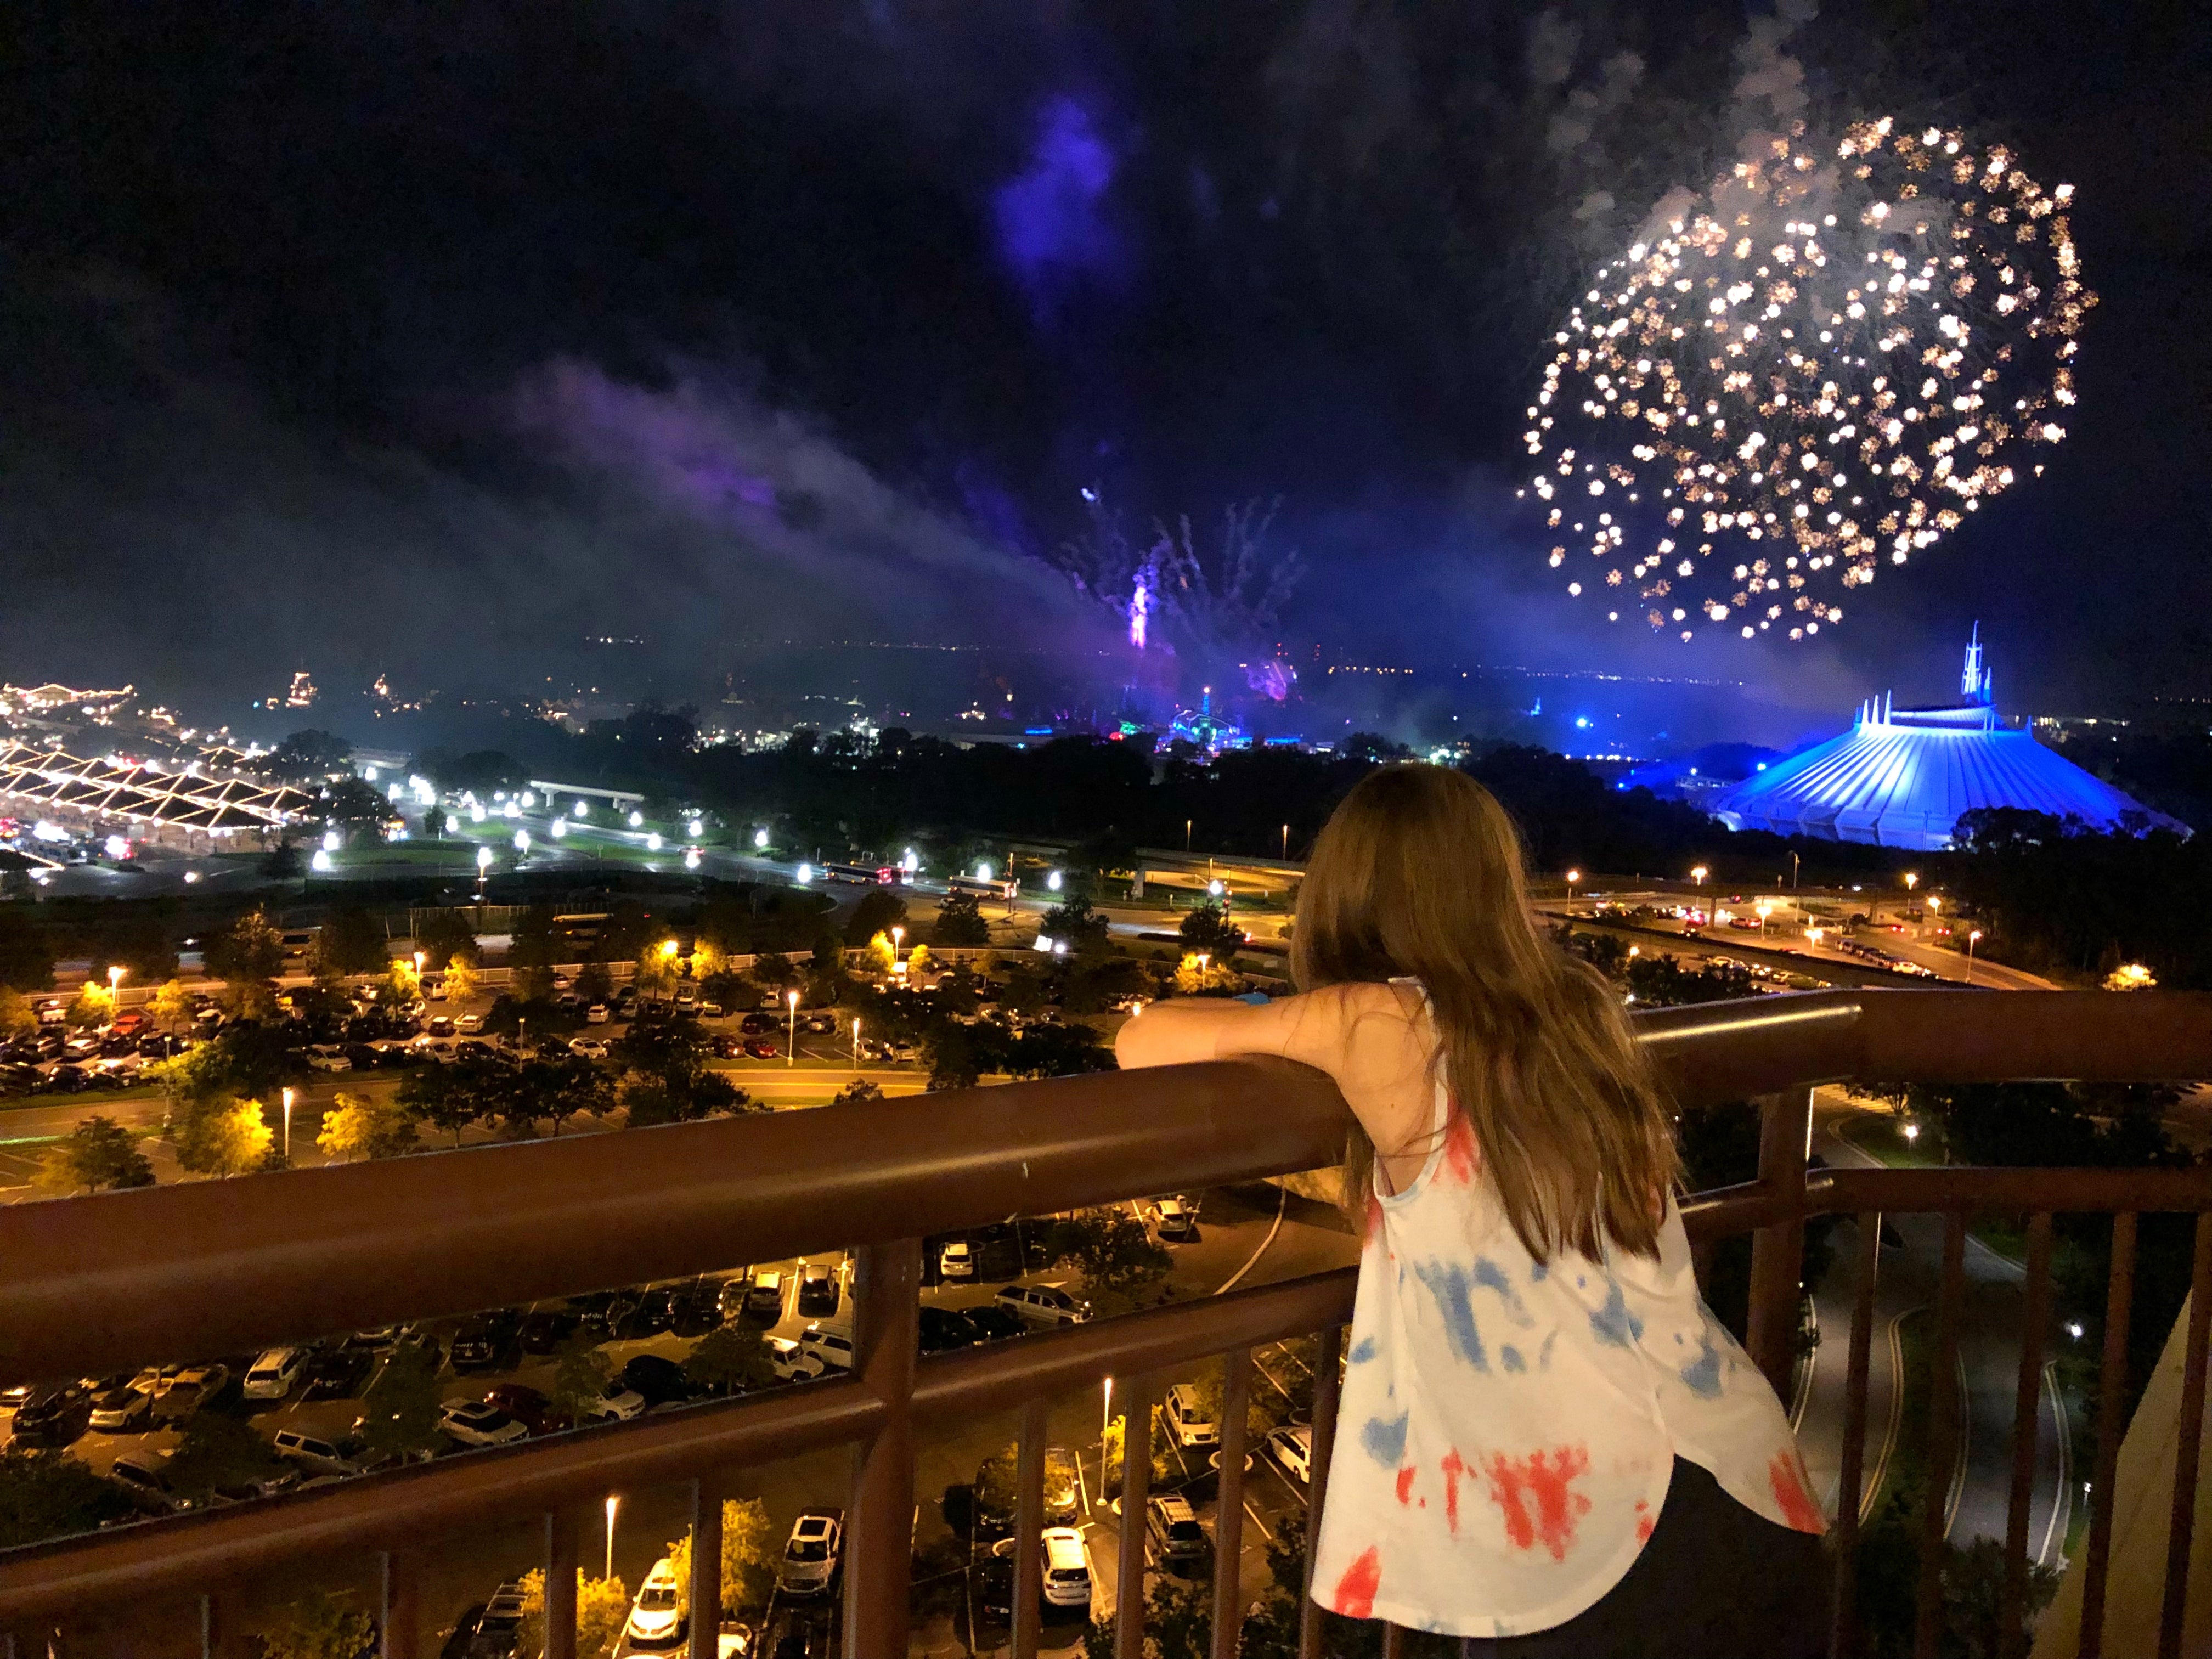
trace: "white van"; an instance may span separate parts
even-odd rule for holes
[[[1220,1445],[1219,1428],[1200,1401],[1198,1389],[1191,1383],[1176,1383],[1168,1389],[1162,1413],[1170,1433],[1177,1444],[1186,1449],[1212,1449]]]
[[[267,1350],[257,1358],[246,1374],[242,1389],[243,1398],[257,1401],[281,1401],[288,1396],[303,1372],[310,1356],[308,1349],[297,1347],[282,1347]]]

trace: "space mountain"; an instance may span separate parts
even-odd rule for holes
[[[1966,653],[1960,702],[1944,707],[1896,709],[1887,696],[1863,704],[1850,730],[1766,767],[1717,799],[1711,810],[1732,830],[1755,830],[1928,851],[1948,848],[1959,817],[1975,809],[2008,807],[2077,820],[2087,829],[2105,832],[2157,828],[2187,836],[2188,826],[2143,806],[2038,741],[2030,732],[2001,725],[1977,628]]]

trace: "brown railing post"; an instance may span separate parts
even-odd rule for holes
[[[576,1659],[580,1531],[575,1512],[566,1508],[548,1512],[544,1518],[544,1598],[545,1639],[544,1659]]]
[[[1847,1659],[1856,1651],[1856,1564],[1863,1489],[1871,1339],[1883,1217],[1879,1212],[1858,1214],[1859,1248],[1846,1375],[1846,1419],[1840,1468],[1835,1542],[1835,1595],[1831,1651],[1837,1659]]]
[[[416,1659],[418,1615],[416,1599],[417,1574],[412,1553],[386,1550],[380,1557],[380,1622],[381,1659]]]
[[[1124,1431],[1124,1453],[1115,1621],[1115,1659],[1143,1659],[1145,1645],[1147,1501],[1152,1457],[1152,1418],[1159,1394],[1158,1377],[1149,1374],[1130,1378],[1127,1390],[1121,1391]]]
[[[907,1652],[914,1520],[914,1473],[911,1403],[917,1344],[921,1246],[916,1239],[866,1247],[857,1254],[854,1279],[855,1375],[887,1408],[875,1432],[855,1446],[852,1511],[847,1526],[843,1646],[847,1659],[878,1659]]]
[[[2188,1594],[2207,1380],[2208,1342],[2212,1342],[2212,1213],[2199,1212],[2196,1222],[2189,1320],[2187,1330],[2158,1658],[2179,1659]]]
[[[2078,1659],[2101,1659],[2105,1604],[2118,1455],[2126,1425],[2124,1401],[2132,1304],[2134,1266],[2138,1217],[2131,1212],[2115,1215],[2110,1238],[2110,1264],[2100,1378],[2097,1460],[2091,1490],[2091,1516],[2084,1561],[2082,1607],[2077,1648]]]
[[[1938,1309],[1938,1333],[1930,1382],[1928,1480],[1917,1597],[1913,1659],[1936,1659],[1944,1626],[1941,1572],[1947,1535],[1950,1490],[1957,1454],[1959,1390],[1956,1373],[1958,1328],[1962,1290],[1966,1217],[1957,1210],[1947,1214]]]
[[[2037,1212],[2030,1219],[2026,1272],[2026,1294],[2014,1423],[2014,1462],[2007,1528],[2004,1589],[2000,1608],[2000,1659],[2020,1659],[2027,1648],[2027,1538],[2039,1436],[2043,1351],[2050,1305],[2052,1218],[2050,1212]]]
[[[1800,1089],[1761,1097],[1755,1103],[1761,1113],[1759,1181],[1781,1210],[1782,1218],[1754,1233],[1747,1335],[1748,1352],[1784,1400],[1788,1400],[1801,1313],[1807,1146],[1811,1129],[1812,1091]]]
[[[718,1632],[721,1612],[722,1500],[720,1480],[703,1474],[690,1482],[690,1581],[688,1589],[690,1625],[689,1651],[702,1656],[716,1651],[713,1642]]]
[[[1311,1449],[1305,1546],[1304,1596],[1301,1607],[1299,1659],[1322,1659],[1323,1614],[1314,1599],[1314,1578],[1321,1524],[1333,1455],[1341,1380],[1340,1357],[1344,1331],[1341,1326],[1333,1326],[1318,1334],[1315,1364]]]
[[[1042,1492],[1043,1462],[1048,1429],[1047,1404],[1042,1398],[1024,1402],[1020,1415],[1017,1476],[1018,1498],[1012,1641],[1013,1659],[1035,1659],[1042,1641]]]
[[[1237,1659],[1243,1609],[1240,1584],[1248,1409],[1251,1361],[1249,1350],[1239,1347],[1223,1357],[1224,1382],[1219,1434],[1219,1473],[1217,1492],[1212,1624],[1210,1659]]]
[[[198,1630],[201,1659],[221,1659],[222,1632],[218,1601],[214,1593],[204,1593],[198,1599]]]

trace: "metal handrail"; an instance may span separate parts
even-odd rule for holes
[[[860,1370],[851,1379],[544,1441],[179,1522],[55,1543],[0,1557],[0,1623],[112,1597],[173,1593],[288,1559],[364,1546],[397,1551],[438,1530],[536,1509],[557,1516],[581,1495],[848,1441],[864,1448],[853,1545],[901,1534],[911,1497],[909,1423],[939,1414],[1024,1405],[1106,1372],[1129,1376],[1345,1322],[1351,1277],[1327,1274],[915,1364],[912,1279],[923,1235],[1158,1191],[1237,1182],[1334,1163],[1344,1143],[1346,1109],[1325,1076],[1281,1062],[1240,1062],[988,1090],[108,1195],[0,1212],[0,1376],[79,1374],[692,1273],[804,1250],[860,1244]],[[1794,1323],[1796,1241],[1808,1213],[1875,1209],[2212,1209],[2212,1171],[1840,1170],[1806,1179],[1802,1152],[1811,1084],[1840,1079],[2184,1079],[2212,1075],[2212,996],[1865,990],[1668,1010],[1638,1020],[1681,1103],[1768,1097],[1760,1182],[1685,1205],[1693,1237],[1755,1229],[1753,1352],[1771,1369]],[[876,1621],[848,1644],[889,1643],[905,1616],[889,1561],[871,1563],[848,1592]],[[549,1524],[550,1560],[567,1560],[573,1527]],[[1328,1437],[1316,1405],[1316,1485]]]

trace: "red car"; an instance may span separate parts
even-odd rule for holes
[[[532,1436],[562,1430],[571,1426],[567,1417],[555,1410],[549,1397],[538,1390],[521,1384],[504,1384],[489,1389],[483,1397],[484,1401],[519,1420]]]
[[[764,1038],[752,1038],[745,1041],[743,1045],[745,1054],[753,1058],[765,1060],[778,1057],[780,1051],[775,1043]]]

